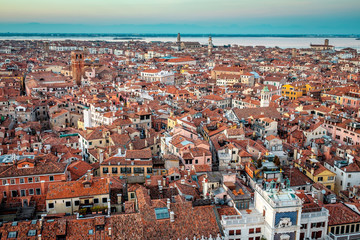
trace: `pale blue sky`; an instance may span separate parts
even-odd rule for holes
[[[360,20],[360,0],[229,0],[132,0],[128,1],[122,0],[64,0],[60,1],[50,0],[13,0],[9,1],[1,0],[0,17],[0,32],[10,32],[14,29],[21,32],[47,32],[50,25],[54,32],[62,32],[67,29],[71,32],[98,32],[104,30],[108,32],[127,32],[133,29],[137,31],[148,32],[155,26],[157,31],[170,32],[177,32],[177,30],[171,31],[171,26],[175,28],[182,28],[186,25],[189,33],[206,31],[213,29],[220,33],[264,33],[300,33],[348,33],[360,34],[358,24]],[[42,23],[35,27],[26,23]],[[132,28],[128,25],[137,25]]]

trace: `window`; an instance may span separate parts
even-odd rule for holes
[[[16,238],[17,236],[17,232],[15,231],[10,232],[8,234],[8,238]]]
[[[113,174],[117,174],[118,172],[118,168],[116,167],[112,167],[112,172]]]
[[[20,178],[20,182],[19,180],[20,184],[26,183],[25,182],[24,178]]]
[[[93,204],[98,204],[99,203],[99,199],[98,198],[94,198],[93,202],[95,203]]]
[[[241,230],[236,230],[236,235],[241,235]]]
[[[103,173],[108,173],[108,167],[103,167]]]
[[[119,170],[121,170],[121,173],[131,173],[131,168],[123,167]]]
[[[254,229],[252,228],[250,229],[249,230],[249,234],[253,234],[254,233]]]
[[[152,168],[150,167],[147,168],[147,173],[150,174],[152,174]]]
[[[16,183],[15,179],[11,179],[10,182],[10,184],[13,184],[11,185],[15,184],[16,184]]]
[[[144,173],[144,168],[142,167],[136,167],[138,168],[134,168],[134,173]]]
[[[89,235],[93,235],[94,234],[94,230],[90,229],[88,233]]]
[[[13,197],[17,197],[18,196],[18,192],[15,190],[11,191],[12,198]]]
[[[89,145],[92,145],[92,142],[89,142]]]
[[[41,190],[42,189],[38,188],[36,190],[36,195],[41,195]]]
[[[102,198],[102,203],[107,203],[107,198],[105,197],[106,198]]]
[[[260,233],[261,232],[261,228],[256,228],[256,233]]]
[[[40,182],[40,177],[35,177],[35,182]]]
[[[28,183],[32,183],[33,182],[33,178],[31,177],[28,178]]]
[[[54,203],[49,203],[48,206],[49,209],[53,209],[54,207]]]
[[[79,200],[75,200],[74,203],[75,206],[79,206],[80,205],[80,201]]]
[[[329,176],[328,179],[328,181],[334,180],[334,176]]]
[[[36,230],[29,230],[28,232],[28,236],[36,236]]]
[[[229,230],[229,235],[232,236],[236,233],[235,232],[234,230]]]
[[[318,181],[323,181],[323,177],[318,177]]]
[[[156,218],[157,220],[162,219],[170,218],[169,217],[169,213],[167,208],[166,207],[164,208],[155,208],[155,212]]]
[[[26,191],[24,190],[20,190],[21,197],[27,196],[26,195]]]
[[[130,195],[130,199],[135,199],[135,193],[133,191]]]
[[[7,196],[6,191],[3,192],[3,197],[6,198]]]
[[[71,201],[66,201],[65,203],[66,207],[71,207]]]
[[[49,176],[49,181],[54,181],[54,176]]]
[[[2,180],[2,184],[5,185],[7,184],[7,180]]]

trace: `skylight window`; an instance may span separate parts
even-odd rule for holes
[[[161,219],[165,219],[169,218],[169,213],[167,208],[155,208],[156,219],[158,220]]]
[[[28,235],[29,236],[36,236],[36,230],[29,230]]]
[[[8,233],[8,238],[16,238],[17,236],[17,232],[15,231],[11,232]]]

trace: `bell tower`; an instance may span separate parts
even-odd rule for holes
[[[181,42],[181,37],[179,32],[177,35],[177,44],[180,44]]]
[[[71,62],[72,76],[78,86],[82,85],[81,84],[81,77],[83,76],[84,72],[84,53],[81,51],[77,50],[71,52]]]
[[[208,45],[208,55],[210,56],[212,53],[213,47],[212,38],[213,37],[209,36]]]
[[[270,103],[270,94],[269,90],[267,86],[265,86],[261,92],[260,108],[261,107],[269,107]]]

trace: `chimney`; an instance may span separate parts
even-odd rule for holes
[[[203,186],[203,197],[206,198],[207,198],[208,188],[208,182],[207,178],[204,178],[202,182]]]
[[[91,174],[91,170],[88,170],[87,173],[86,177],[87,181],[91,181],[91,177],[92,179]]]
[[[117,199],[119,205],[122,201],[122,194],[117,194]]]
[[[41,238],[41,234],[38,235],[38,240],[39,240],[43,239]]]
[[[181,179],[181,184],[185,184],[185,180],[183,179]]]
[[[107,208],[108,217],[110,217],[111,210],[111,206],[110,199],[107,200],[108,210]],[[110,234],[108,235],[111,235],[111,231]]]
[[[171,211],[170,214],[170,222],[174,222],[175,220],[175,215],[173,211]]]
[[[100,164],[103,162],[104,158],[104,154],[102,149],[100,149],[99,152],[99,160]]]
[[[134,147],[132,142],[131,144],[130,142],[129,146],[129,150],[133,150]]]
[[[40,184],[41,182],[41,194],[45,194],[45,181],[43,180],[41,180]]]
[[[148,142],[145,138],[145,147],[148,147]]]
[[[111,226],[110,228],[109,226],[108,231],[109,236],[111,236],[112,232],[111,231]]]
[[[170,211],[170,199],[168,197],[167,202],[167,207]]]
[[[163,182],[162,180],[163,183],[164,188],[166,185],[166,176],[163,176]]]

